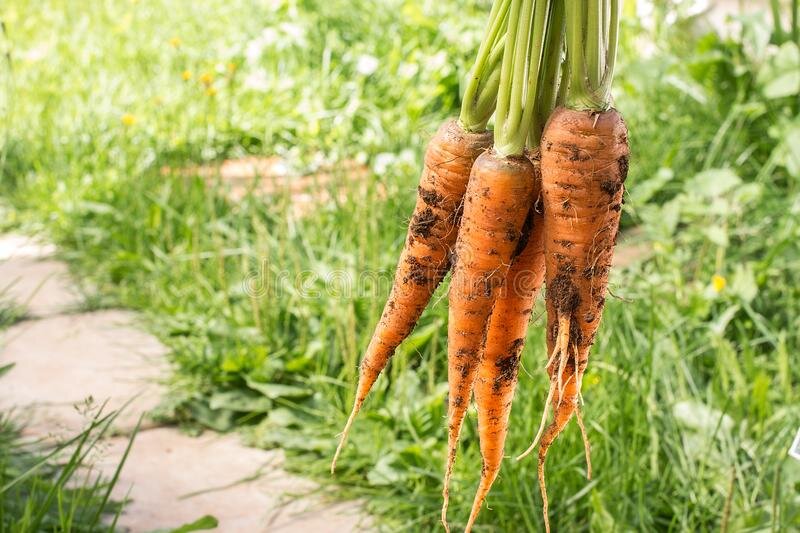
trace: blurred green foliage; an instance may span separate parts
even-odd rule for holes
[[[333,283],[369,272],[391,273],[403,239],[425,142],[443,119],[457,113],[459,88],[480,37],[488,1],[386,0],[382,2],[293,0],[208,2],[104,1],[83,10],[64,0],[7,2],[2,12],[12,45],[16,89],[2,184],[4,225],[45,231],[59,243],[80,279],[101,291],[103,305],[124,305],[145,311],[155,332],[171,349],[175,370],[161,416],[195,429],[241,430],[254,445],[286,448],[292,468],[322,480],[352,398],[357,362],[378,317],[389,286],[372,277],[356,292]],[[730,21],[726,37],[702,30],[703,18],[684,16],[685,3],[658,2],[651,23],[628,8],[615,91],[616,104],[629,122],[632,154],[624,223],[648,256],[614,272],[607,313],[583,384],[596,478],[586,482],[579,432],[571,426],[549,455],[548,472],[552,524],[563,531],[716,530],[725,519],[731,532],[800,529],[800,465],[785,454],[800,421],[796,357],[800,327],[800,195],[799,47],[790,30],[777,31],[766,14]],[[338,496],[361,496],[388,530],[435,530],[438,522],[445,441],[445,291],[442,287],[411,338],[402,346],[358,421],[335,480]],[[507,462],[480,518],[481,531],[540,530],[541,506],[533,462]],[[247,154],[279,156],[287,174],[271,197],[229,198],[227,184],[175,169]],[[527,447],[541,413],[546,388],[541,316],[530,330],[507,448],[510,455]],[[480,472],[474,416],[466,424],[449,513],[455,527],[463,526]],[[322,202],[298,218],[291,187],[302,176],[315,176]],[[354,162],[370,169],[366,183],[345,180]],[[255,298],[245,289],[254,281],[262,289]]]

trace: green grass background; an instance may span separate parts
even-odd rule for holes
[[[160,0],[9,0],[0,9],[13,64],[13,89],[0,104],[5,159],[0,187],[0,228],[44,232],[58,243],[80,281],[100,290],[88,306],[124,305],[144,312],[152,329],[171,350],[170,394],[159,415],[190,429],[238,430],[252,445],[286,449],[290,468],[328,483],[328,462],[352,400],[358,361],[382,307],[410,213],[424,145],[441,121],[458,112],[460,86],[478,45],[489,2],[473,0],[236,0],[196,2]],[[686,2],[656,2],[652,24],[637,15],[637,2],[628,1],[614,97],[629,126],[632,154],[623,223],[650,249],[647,259],[613,273],[607,309],[584,383],[585,414],[593,451],[594,480],[587,482],[579,431],[572,424],[549,454],[548,473],[552,525],[560,531],[784,531],[800,528],[800,464],[786,455],[800,421],[798,347],[800,324],[800,117],[800,47],[785,15],[782,29],[766,14],[730,22],[728,38],[712,33]],[[446,304],[444,287],[380,381],[361,416],[338,468],[337,495],[362,497],[380,528],[399,531],[437,530],[445,446]],[[507,460],[476,531],[541,531],[542,519],[534,462]],[[252,154],[281,157],[289,170],[285,189],[267,198],[228,199],[225,184],[166,170]],[[536,428],[546,394],[542,317],[531,326],[507,446],[510,456],[526,448]],[[329,167],[339,179],[353,160],[370,168],[366,183],[332,190],[329,199],[301,218],[292,215],[291,182]],[[466,424],[453,485],[450,515],[453,527],[463,527],[480,473],[474,412]],[[257,298],[243,289],[255,279],[267,281]],[[374,272],[358,290],[341,283]]]

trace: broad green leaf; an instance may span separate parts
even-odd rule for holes
[[[374,485],[392,485],[400,482],[407,476],[402,472],[392,466],[395,456],[391,454],[380,458],[372,469],[367,474],[367,478],[370,483]]]
[[[764,13],[759,12],[757,13],[749,13],[735,18],[742,23],[742,46],[750,61],[757,64],[763,61],[767,51],[772,31],[771,25],[765,20]]]
[[[686,192],[708,197],[712,197],[721,195],[740,184],[742,180],[732,169],[710,169],[697,174],[687,182],[684,189]]]
[[[426,344],[427,344],[437,331],[441,330],[442,326],[441,322],[437,321],[422,328],[419,328],[412,333],[401,346],[401,349],[404,354],[411,354],[417,351]]]
[[[288,385],[276,383],[263,383],[255,381],[248,376],[246,379],[247,386],[254,390],[260,392],[270,399],[285,398],[303,398],[311,395],[313,391],[306,388],[293,385]]]
[[[680,425],[688,429],[704,433],[712,433],[719,426],[722,432],[729,432],[734,426],[734,422],[732,418],[718,410],[696,400],[685,400],[675,404],[672,409],[673,415]]]
[[[753,268],[752,263],[747,263],[743,264],[737,264],[731,282],[731,291],[747,303],[753,302],[758,293],[758,287]]]
[[[723,247],[727,247],[729,243],[728,235],[727,231],[724,226],[716,225],[712,225],[705,228],[703,232],[708,239],[713,243],[719,246]]]
[[[800,91],[800,69],[794,71],[786,72],[781,74],[765,84],[763,89],[764,94],[767,98],[774,99],[797,95]]]
[[[777,53],[770,60],[760,72],[757,80],[761,86],[765,96],[772,99],[800,94],[800,49],[795,42],[786,42],[779,48]]]
[[[234,420],[233,411],[226,409],[213,409],[200,402],[193,402],[190,407],[192,415],[199,423],[216,431],[223,432],[230,430],[234,425]]]
[[[215,393],[210,398],[209,403],[210,409],[227,409],[239,412],[266,412],[270,410],[272,406],[272,401],[264,396],[244,391],[235,390]]]
[[[674,179],[674,171],[670,168],[661,167],[653,176],[638,184],[629,191],[631,202],[634,207],[638,207],[646,203],[669,182]]]

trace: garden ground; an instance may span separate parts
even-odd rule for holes
[[[55,248],[17,234],[0,235],[0,278],[9,283],[3,304],[19,310],[19,320],[1,334],[0,367],[8,368],[0,377],[0,411],[13,411],[16,420],[24,424],[21,433],[29,442],[60,443],[79,433],[103,412],[120,410],[107,437],[99,441],[84,467],[110,480],[120,463],[124,462],[110,496],[125,504],[116,524],[133,532],[176,528],[211,515],[218,531],[303,531],[314,532],[366,530],[368,526],[354,503],[332,505],[313,495],[317,486],[282,470],[283,456],[278,450],[266,451],[243,446],[236,435],[221,436],[210,433],[194,438],[174,428],[156,424],[146,416],[159,402],[164,389],[158,385],[169,370],[166,347],[139,329],[134,313],[115,310],[82,310],[85,300],[66,274],[66,265],[54,258]]]
[[[443,119],[456,113],[460,84],[479,39],[487,1],[386,0],[378,10],[373,2],[336,0],[210,1],[182,10],[167,0],[99,3],[93,11],[77,11],[68,0],[9,1],[2,12],[15,61],[13,115],[5,142],[0,227],[44,234],[55,242],[80,286],[93,287],[88,309],[124,307],[140,311],[144,325],[167,349],[172,372],[164,375],[166,393],[157,418],[191,431],[233,431],[254,447],[284,449],[287,469],[313,477],[340,497],[358,497],[386,530],[436,530],[438,526],[444,440],[446,303],[439,297],[400,351],[363,412],[333,481],[328,474],[330,456],[352,400],[357,362],[379,314],[411,207],[424,143]],[[729,21],[723,38],[686,2],[658,1],[648,15],[633,1],[626,4],[615,98],[629,125],[632,155],[622,224],[650,248],[646,258],[613,272],[610,301],[583,386],[596,477],[585,481],[580,435],[571,427],[549,455],[551,521],[558,530],[788,530],[800,528],[800,465],[785,453],[800,423],[797,354],[800,310],[800,116],[800,49],[787,2],[775,18],[768,12]],[[478,524],[485,531],[540,530],[541,506],[532,463],[507,461]],[[530,329],[507,447],[511,455],[527,447],[541,412],[546,382],[541,318]],[[283,186],[267,195],[236,194],[221,180],[180,170],[243,157],[279,157],[285,166]],[[466,425],[450,503],[454,527],[463,526],[480,470],[473,416]],[[323,202],[298,216],[291,187],[304,176],[331,175],[313,184]],[[353,164],[369,169],[364,181],[347,179]]]

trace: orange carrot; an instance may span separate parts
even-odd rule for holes
[[[455,262],[449,295],[448,360],[449,399],[448,414],[448,452],[443,494],[442,523],[447,528],[446,514],[449,497],[449,483],[456,454],[459,435],[470,397],[486,333],[487,324],[493,305],[504,288],[507,273],[520,239],[522,229],[531,204],[534,185],[534,167],[525,156],[503,156],[492,150],[481,155],[474,164],[465,196],[464,212],[455,249]]]
[[[545,215],[544,226],[544,243],[546,270],[547,343],[550,356],[547,367],[551,383],[548,397],[554,410],[554,419],[542,434],[539,450],[538,474],[547,518],[547,502],[544,475],[544,464],[548,449],[578,409],[582,378],[602,314],[615,242],[618,232],[624,181],[627,175],[629,152],[626,126],[620,114],[615,109],[599,112],[558,108],[551,117],[542,138],[542,185]],[[581,418],[579,422],[589,461],[589,450]],[[591,467],[587,464],[587,475],[591,475]]]
[[[399,260],[390,295],[360,365],[359,380],[353,407],[342,434],[331,467],[333,473],[351,426],[371,388],[399,345],[412,331],[435,290],[448,271],[451,250],[456,240],[460,209],[473,163],[477,157],[491,146],[493,137],[491,132],[471,133],[464,130],[456,120],[449,120],[442,125],[429,143],[425,156],[425,164],[418,188],[418,198],[408,229],[406,243]]]
[[[485,499],[499,472],[504,453],[504,445],[508,429],[508,422],[517,380],[519,363],[536,297],[544,279],[543,220],[540,203],[536,201],[529,211],[518,248],[522,251],[515,257],[508,272],[504,290],[495,303],[488,325],[484,350],[478,369],[474,390],[477,408],[480,446],[483,463],[480,482],[466,529],[470,531]],[[537,153],[532,159],[536,173],[533,198],[539,199],[541,187]]]

